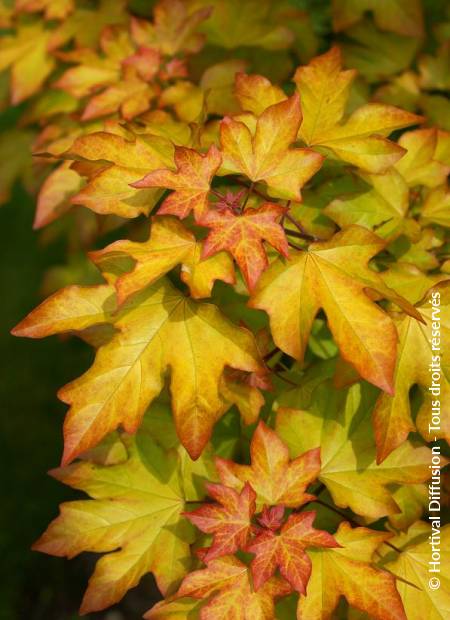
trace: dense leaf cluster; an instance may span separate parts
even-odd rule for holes
[[[164,599],[146,614],[148,619],[311,620],[370,617],[379,620],[443,618],[450,607],[449,567],[443,564],[441,589],[427,590],[430,525],[426,514],[432,443],[450,439],[450,203],[447,181],[450,166],[449,51],[450,13],[443,7],[424,14],[419,0],[334,0],[330,3],[259,0],[160,0],[157,4],[120,0],[19,0],[0,4],[2,100],[16,107],[19,127],[0,134],[3,151],[1,200],[6,200],[17,178],[38,193],[35,228],[45,228],[44,239],[65,238],[69,263],[48,273],[44,288],[51,295],[12,330],[16,335],[37,338],[55,334],[77,334],[97,350],[91,368],[60,390],[58,397],[70,406],[65,420],[63,465],[51,474],[91,498],[66,503],[34,548],[54,555],[71,557],[84,551],[102,553],[81,605],[83,614],[115,604],[150,571]],[[440,431],[428,429],[434,401],[429,391],[434,319],[432,299],[440,302]],[[450,542],[448,525],[442,529],[443,560]]]

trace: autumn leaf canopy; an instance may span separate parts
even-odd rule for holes
[[[450,613],[450,586],[443,576],[440,590],[427,589],[428,484],[440,478],[444,498],[450,422],[450,203],[447,179],[450,167],[449,43],[449,9],[418,0],[319,0],[162,0],[146,3],[139,0],[18,0],[0,4],[1,103],[17,116],[17,127],[0,130],[2,152],[0,202],[8,201],[18,181],[37,196],[34,227],[42,245],[56,243],[67,249],[68,262],[45,273],[40,303],[11,330],[16,337],[41,338],[55,335],[63,342],[76,335],[93,348],[90,365],[59,390],[58,397],[66,406],[61,464],[50,475],[87,496],[61,504],[60,511],[33,549],[70,558],[84,552],[100,554],[80,608],[86,615],[117,604],[151,572],[162,598],[144,615],[150,620],[438,620]],[[442,522],[442,546],[448,545],[448,531]]]

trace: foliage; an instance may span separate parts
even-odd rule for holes
[[[164,598],[145,617],[243,620],[357,618],[422,620],[429,612],[439,619],[450,606],[450,588],[426,592],[423,564],[429,527],[424,521],[433,440],[449,441],[449,228],[450,113],[447,95],[450,16],[443,7],[438,18],[415,1],[335,0],[331,3],[212,0],[160,0],[150,10],[147,3],[70,0],[18,0],[0,5],[0,62],[3,107],[14,106],[19,123],[0,136],[8,157],[1,163],[4,202],[18,179],[38,195],[35,225],[45,242],[61,239],[68,247],[68,262],[47,275],[44,290],[52,294],[14,328],[14,335],[36,338],[57,334],[77,335],[96,349],[91,369],[61,389],[58,397],[70,407],[65,421],[62,466],[51,475],[91,497],[66,503],[34,548],[54,555],[72,557],[84,551],[101,553],[81,606],[82,614],[100,610],[117,602],[150,571]],[[431,296],[440,300],[442,426],[437,438],[427,428],[433,401],[428,392],[432,331]],[[448,546],[448,527],[442,530],[443,544]]]

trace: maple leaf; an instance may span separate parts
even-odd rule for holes
[[[404,37],[393,33],[380,31],[370,20],[359,23],[347,30],[345,40],[342,45],[342,50],[346,65],[358,71],[358,74],[370,83],[376,83],[396,76],[401,72],[409,69],[420,46],[420,39],[413,37]],[[388,104],[398,104],[395,100],[388,99]],[[404,109],[410,109],[409,105]]]
[[[76,48],[96,48],[104,31],[111,26],[127,25],[129,21],[129,15],[126,10],[127,5],[125,0],[116,0],[113,5],[109,0],[99,0],[95,7],[90,7],[85,5],[77,6],[73,12],[68,18],[60,23],[54,32],[54,37],[61,47],[72,41],[74,42]]]
[[[263,50],[280,50],[288,47],[293,40],[293,34],[289,27],[279,19],[277,14],[279,9],[278,3],[274,5],[270,0],[246,0],[245,4],[237,0],[215,0],[213,5],[214,9],[209,19],[202,25],[202,29],[207,35],[207,43],[230,50],[242,47],[257,47],[260,55]],[[193,0],[194,7],[211,5],[210,0]]]
[[[439,146],[439,136],[436,128],[427,128],[404,133],[399,139],[398,144],[406,149],[406,154],[395,166],[410,187],[421,185],[432,188],[444,184],[450,172],[450,165],[444,161],[440,161]]]
[[[204,36],[196,31],[199,25],[208,18],[212,11],[212,6],[207,6],[192,10],[192,3],[186,3],[181,0],[162,0],[156,4],[153,13],[153,23],[146,20],[132,19],[131,26],[134,40],[141,45],[146,45],[156,48],[163,54],[169,56],[174,56],[181,52],[190,53],[198,52],[203,45]]]
[[[60,58],[68,63],[74,63],[78,65],[67,69],[59,79],[54,83],[54,87],[59,88],[77,98],[81,98],[92,94],[96,89],[112,85],[120,80],[123,61],[134,53],[134,47],[127,30],[123,28],[109,26],[102,31],[99,43],[100,54],[88,47],[82,47],[66,52],[60,52]]]
[[[389,82],[383,85],[376,90],[373,96],[373,100],[385,103],[391,103],[404,109],[411,110],[415,109],[420,94],[419,81],[418,76],[412,71],[405,71],[399,75],[393,76]]]
[[[131,295],[151,284],[179,264],[182,264],[181,273],[181,278],[190,288],[193,298],[210,297],[215,280],[220,279],[231,284],[235,282],[233,264],[231,258],[223,251],[211,258],[201,259],[202,243],[196,241],[194,235],[175,218],[166,216],[152,217],[151,235],[147,242],[139,243],[123,240],[115,242],[102,250],[90,253],[91,258],[102,270],[102,263],[114,261],[115,257],[129,256],[137,261],[133,270],[122,274],[115,282],[118,298],[118,303],[121,304]]]
[[[327,381],[315,388],[307,401],[294,393],[280,396],[276,420],[276,432],[289,447],[292,459],[317,444],[321,446],[321,468],[319,479],[328,489],[336,505],[342,508],[350,507],[355,513],[375,520],[387,515],[397,515],[399,508],[392,494],[393,485],[410,485],[427,481],[430,476],[429,466],[431,455],[427,447],[413,444],[406,441],[379,466],[376,461],[376,446],[371,427],[371,416],[377,397],[377,390],[366,384],[357,384],[337,394],[330,383]],[[284,405],[289,402],[289,408]]]
[[[67,464],[81,453],[92,447],[109,432],[122,425],[127,432],[135,432],[139,426],[146,408],[164,387],[164,371],[170,366],[173,410],[178,434],[192,458],[198,458],[210,437],[215,422],[223,412],[223,402],[219,393],[219,381],[226,365],[250,372],[263,372],[254,337],[246,330],[230,323],[214,305],[199,305],[184,297],[166,281],[160,280],[125,303],[114,317],[114,326],[118,331],[112,339],[98,349],[93,366],[81,377],[60,390],[59,398],[71,406],[64,425],[65,441],[63,464]],[[35,329],[35,320],[45,324],[42,318],[48,308],[55,309],[54,305],[44,305],[35,313],[31,313],[25,321],[28,330],[34,329],[33,336],[38,337],[39,328]],[[66,312],[63,307],[53,319],[58,326],[58,315]],[[77,329],[77,323],[72,327],[69,322],[65,324],[66,330]],[[45,335],[51,333],[47,325]]]
[[[140,119],[142,125],[141,129],[136,128],[137,133],[141,134],[144,139],[151,135],[163,137],[169,139],[175,145],[180,145],[184,146],[188,145],[192,142],[193,134],[193,128],[186,123],[178,120],[169,112],[161,109],[146,112]],[[173,168],[173,161],[171,165]]]
[[[73,331],[80,332],[91,326],[109,322],[116,308],[114,288],[107,284],[88,287],[84,287],[76,285],[69,286],[59,290],[49,297],[36,308],[11,331],[12,335],[33,338],[40,338],[55,334]]]
[[[365,289],[372,289],[399,305],[417,319],[422,320],[417,310],[385,285],[380,277],[366,266],[368,261],[384,247],[384,242],[372,233],[358,226],[352,226],[338,233],[329,241],[310,244],[308,251],[291,251],[289,259],[275,261],[261,278],[250,302],[251,307],[265,310],[269,314],[272,334],[277,346],[296,359],[302,359],[305,351],[313,322],[320,308],[324,308],[330,329],[344,359],[352,364],[363,378],[392,394],[397,340],[397,333],[392,319],[365,294]]]
[[[145,71],[143,76],[142,63],[136,57],[134,45],[127,30],[109,27],[102,32],[100,42],[101,56],[91,49],[77,49],[59,54],[65,61],[78,63],[78,66],[68,69],[54,85],[77,98],[92,95],[81,116],[81,120],[90,120],[119,112],[125,120],[130,120],[148,109],[150,100],[157,95],[157,90],[149,82],[159,68],[159,57],[156,51],[145,56]]]
[[[412,264],[408,263],[399,262],[393,264],[386,270],[382,272],[382,277],[388,286],[413,304],[416,304],[422,301],[429,290],[436,285],[450,278],[442,273],[435,273],[433,274],[425,273]]]
[[[187,80],[179,80],[174,84],[166,88],[161,94],[158,102],[160,107],[173,107],[178,118],[187,123],[200,125],[205,115],[205,94],[200,87]]]
[[[98,562],[83,599],[80,612],[87,613],[103,609],[119,601],[127,591],[137,585],[143,575],[151,571],[155,576],[162,593],[171,593],[186,573],[190,563],[189,545],[193,539],[191,528],[181,515],[185,505],[183,480],[178,471],[179,464],[176,456],[167,454],[147,435],[141,434],[135,438],[123,437],[129,457],[124,463],[109,466],[97,465],[84,461],[50,472],[54,477],[72,487],[88,493],[93,499],[72,501],[61,505],[61,512],[32,548],[56,556],[73,557],[84,551],[106,553]]]
[[[92,97],[82,113],[82,120],[90,120],[113,114],[119,111],[121,115],[124,119],[130,121],[150,108],[150,102],[155,96],[156,92],[153,87],[130,71],[125,74],[124,78],[105,89],[103,92]]]
[[[305,492],[306,487],[316,479],[320,471],[320,448],[309,450],[290,462],[288,447],[264,422],[260,421],[253,436],[250,447],[251,465],[241,465],[220,457],[216,458],[216,465],[222,484],[239,490],[248,482],[257,494],[259,504],[266,504],[270,506],[282,504],[288,507],[297,507],[315,498]]]
[[[37,229],[47,225],[69,210],[71,206],[70,199],[75,194],[81,189],[82,181],[81,177],[73,170],[69,166],[67,161],[62,164],[52,171],[41,186],[38,197],[35,218],[33,228]]]
[[[354,224],[360,225],[375,231],[381,237],[391,240],[407,230],[407,223],[406,216],[409,206],[409,188],[402,176],[393,167],[383,174],[359,174],[361,178],[372,186],[368,191],[343,197],[334,200],[324,209],[324,213],[336,222],[342,229]]]
[[[365,12],[369,11],[373,12],[375,22],[379,28],[400,34],[413,37],[420,37],[423,33],[423,20],[421,3],[417,0],[393,0],[388,3],[381,3],[376,0],[333,0],[332,4],[333,8],[333,26],[336,31],[344,30],[360,20]]]
[[[123,66],[131,66],[136,69],[137,75],[147,82],[152,80],[157,74],[160,68],[161,60],[161,55],[159,51],[153,48],[141,45],[135,53],[126,58],[123,62]]]
[[[450,194],[447,184],[430,191],[426,198],[421,211],[421,219],[425,224],[435,223],[448,228],[450,227],[449,206],[450,208]]]
[[[241,211],[241,206],[247,192],[248,191],[244,188],[238,192],[234,192],[228,189],[225,194],[217,200],[214,204],[215,209],[220,212],[230,210],[233,212],[237,213]]]
[[[296,72],[294,80],[300,93],[303,116],[299,137],[309,146],[321,146],[330,149],[335,156],[372,173],[381,173],[400,159],[404,153],[404,149],[385,138],[394,130],[421,122],[421,117],[392,106],[376,103],[365,104],[352,113],[347,120],[343,121],[351,84],[355,76],[355,70],[341,70],[341,54],[339,48],[333,47],[330,51],[313,59],[309,65],[299,68]]]
[[[176,190],[167,197],[160,208],[158,213],[176,215],[181,218],[185,218],[192,210],[197,221],[199,220],[208,208],[208,196],[210,189],[210,184],[221,163],[221,154],[213,144],[205,155],[201,154],[191,148],[181,147],[175,147],[175,162],[177,169],[176,173],[168,169],[160,169],[152,171],[139,181],[133,183],[132,187],[139,188],[160,187]]]
[[[173,145],[166,137],[151,135],[145,137],[135,136],[130,140],[123,136],[106,132],[95,132],[77,138],[68,151],[64,154],[65,158],[78,160],[82,163],[87,162],[99,163],[99,167],[89,176],[88,183],[71,199],[71,203],[80,204],[100,214],[113,214],[132,219],[143,213],[147,214],[161,196],[161,192],[155,189],[137,190],[129,185],[142,175],[145,170],[158,168],[163,165],[173,165]]]
[[[209,484],[205,487],[209,495],[219,503],[206,504],[191,512],[183,513],[187,518],[202,531],[213,535],[213,543],[202,560],[207,563],[219,557],[231,554],[245,547],[249,539],[252,529],[252,518],[256,509],[256,494],[249,484],[245,485],[240,493],[231,488],[216,484]]]
[[[432,270],[439,267],[439,261],[436,256],[436,250],[442,246],[443,242],[442,233],[434,227],[429,227],[421,229],[421,236],[417,238],[417,234],[413,234],[411,240],[404,235],[389,245],[389,252],[397,260],[411,264],[424,271]]]
[[[260,116],[265,109],[287,99],[286,95],[280,87],[273,85],[266,77],[259,75],[248,75],[244,73],[237,73],[235,79],[235,95],[243,111],[250,112],[256,116]]]
[[[405,530],[422,517],[428,506],[428,495],[429,489],[427,484],[419,484],[415,485],[400,486],[393,492],[393,498],[399,507],[401,512],[388,517],[390,525],[396,530]]]
[[[316,512],[303,512],[298,514],[291,514],[281,529],[280,533],[276,534],[270,530],[266,530],[258,534],[247,546],[247,551],[256,554],[251,564],[254,586],[257,591],[261,588],[274,573],[278,566],[282,576],[290,583],[293,589],[305,595],[307,585],[311,572],[311,561],[305,551],[306,547],[338,547],[339,545],[330,533],[315,529],[312,525],[316,516]]]
[[[224,159],[220,174],[243,174],[253,182],[266,182],[268,191],[271,196],[301,201],[300,189],[321,167],[323,159],[321,155],[309,149],[290,148],[291,143],[295,142],[302,117],[298,94],[285,100],[270,106],[256,119],[243,116],[234,118],[226,116],[221,123],[220,137]]]
[[[243,419],[246,424],[252,424],[256,422],[260,411],[265,401],[263,396],[259,388],[268,390],[272,389],[268,370],[264,373],[250,374],[239,371],[227,370],[226,369],[221,381],[220,390],[222,396],[226,402],[236,405]]]
[[[201,225],[212,229],[204,243],[202,257],[207,258],[223,250],[228,250],[236,260],[248,286],[249,290],[253,290],[262,273],[268,266],[268,260],[262,242],[264,240],[268,241],[276,250],[285,256],[288,256],[288,244],[283,228],[276,222],[287,211],[282,206],[270,203],[264,203],[257,208],[246,208],[241,214],[236,215],[229,209],[219,211],[209,210],[200,221]]]
[[[257,593],[253,590],[250,579],[250,573],[247,566],[233,556],[226,556],[209,562],[206,568],[189,574],[184,579],[177,594],[178,597],[190,597],[199,599],[210,598],[209,602],[200,611],[200,620],[216,620],[220,618],[224,620],[272,620],[274,616],[274,599],[284,596],[290,592],[290,585],[278,578],[271,578]],[[151,613],[146,618],[152,618]]]
[[[264,506],[260,516],[258,518],[258,522],[262,527],[273,531],[277,531],[282,525],[285,511],[285,507],[282,505],[278,505],[272,507]]]
[[[185,598],[183,599],[167,600],[159,602],[148,611],[143,617],[147,620],[165,620],[169,619],[174,620],[189,620],[197,618],[203,601],[189,598]]]
[[[45,29],[44,22],[38,22],[20,25],[16,33],[2,37],[0,44],[0,72],[11,67],[11,103],[16,105],[38,92],[55,66],[55,61],[50,52],[55,48],[56,44],[52,39],[52,31]]]
[[[440,587],[434,590],[429,587],[430,538],[432,531],[430,524],[419,521],[411,526],[407,532],[400,532],[390,541],[402,552],[394,554],[390,548],[382,549],[382,565],[399,577],[397,585],[405,610],[408,620],[420,620],[425,617],[437,620],[444,619],[450,611],[450,582],[449,578],[450,570],[449,560],[450,544],[450,525],[442,526],[440,540],[441,556]]]
[[[208,68],[203,74],[199,84],[204,94],[204,108],[210,114],[217,114],[222,115],[238,113],[240,111],[238,102],[234,92],[235,78],[237,73],[245,70],[247,66],[247,61],[235,59],[231,59],[220,63],[215,64]]]
[[[450,360],[447,343],[450,337],[448,324],[450,307],[450,283],[444,282],[428,292],[440,301],[439,311],[435,310],[427,297],[418,307],[427,324],[419,323],[408,316],[401,316],[395,319],[399,336],[399,352],[395,372],[394,395],[380,395],[373,413],[373,419],[377,450],[377,459],[380,463],[396,448],[405,441],[409,433],[415,431],[416,427],[427,441],[431,440],[436,436],[450,440],[450,429],[448,417],[443,416],[440,430],[431,432],[427,429],[431,419],[433,395],[430,391],[430,365],[433,361],[440,376],[440,399],[442,411],[446,411],[450,404]],[[425,391],[424,402],[418,413],[415,425],[412,419],[409,392],[413,385],[420,385]],[[441,322],[440,352],[433,351],[433,324],[438,316]],[[437,360],[432,360],[432,356],[436,356]]]
[[[291,0],[158,0],[147,5],[141,0],[0,0],[0,107],[6,107],[9,88],[20,127],[1,134],[0,203],[9,199],[17,179],[31,192],[39,189],[35,228],[47,225],[75,205],[69,216],[44,232],[42,240],[68,244],[69,262],[51,269],[44,279],[44,291],[79,281],[104,284],[66,286],[43,302],[12,330],[15,335],[35,338],[57,334],[80,337],[96,349],[92,367],[58,393],[70,407],[64,426],[64,466],[52,475],[93,498],[66,503],[35,547],[60,556],[101,553],[80,610],[89,614],[115,603],[151,571],[165,600],[145,615],[150,619],[296,620],[443,618],[450,609],[448,578],[442,573],[440,590],[429,589],[430,527],[416,520],[427,514],[431,452],[425,443],[450,438],[450,358],[447,352],[450,323],[448,177],[450,162],[449,104],[447,100],[449,47],[445,11],[426,8],[426,22],[434,32],[426,42],[420,0],[335,0],[294,8]],[[429,363],[438,313],[441,339],[438,356],[440,428],[436,434],[428,427],[434,411]],[[330,39],[341,41],[344,67],[337,47],[313,57]],[[345,509],[352,525],[374,522],[376,531],[340,523]],[[297,68],[291,88],[287,83],[296,57],[308,65]],[[306,502],[317,504],[317,531],[313,513],[300,511]],[[399,132],[424,120],[416,111],[427,114],[427,127]],[[448,528],[441,528],[442,551],[448,551]],[[337,36],[329,38],[330,14]],[[429,302],[439,297],[439,314]],[[195,301],[209,296],[215,306]],[[243,275],[235,279],[235,262]]]
[[[407,620],[397,588],[394,576],[373,566],[372,559],[374,553],[380,544],[391,537],[390,533],[375,531],[360,527],[353,529],[347,522],[342,522],[334,537],[341,547],[328,549],[322,548],[308,550],[312,563],[312,571],[305,595],[300,596],[297,614],[298,620],[331,620],[341,596],[345,597],[351,606],[367,614],[375,620]]]

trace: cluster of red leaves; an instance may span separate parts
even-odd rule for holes
[[[251,465],[240,465],[217,457],[215,462],[222,484],[207,484],[207,493],[214,501],[189,512],[184,515],[203,532],[212,536],[212,545],[197,550],[197,554],[206,567],[191,573],[185,578],[174,598],[158,605],[147,614],[148,619],[168,617],[176,609],[179,598],[208,599],[199,612],[201,620],[220,618],[242,620],[274,617],[274,601],[294,591],[306,598],[313,565],[307,550],[314,548],[320,552],[345,547],[329,532],[312,527],[317,513],[303,510],[302,506],[313,501],[315,497],[305,492],[307,486],[316,479],[320,471],[320,449],[313,449],[290,461],[287,447],[270,428],[260,421],[251,441]],[[329,574],[321,567],[315,566],[316,578],[323,580],[323,608],[316,610],[317,617],[328,617],[334,610],[341,594],[359,609],[380,620],[406,618],[393,576],[386,572],[372,568],[362,557],[358,560],[350,551],[350,560],[335,555],[335,574],[328,584]],[[345,524],[343,529],[351,536],[366,538],[376,533],[361,527],[353,531]],[[249,566],[235,556],[240,551],[253,555]],[[364,581],[355,584],[349,571],[355,571],[359,578],[368,582],[373,590],[370,594]],[[376,591],[383,591],[384,601],[376,600]]]
[[[252,466],[239,466],[232,462],[217,459],[216,464],[222,482],[234,482],[240,485],[246,480],[240,492],[223,484],[208,484],[206,488],[208,493],[217,503],[205,505],[185,515],[203,532],[213,535],[213,545],[201,553],[202,560],[209,565],[210,561],[241,550],[253,553],[255,557],[250,565],[256,592],[273,576],[277,568],[295,591],[305,594],[311,571],[311,562],[304,549],[308,547],[335,547],[340,546],[328,532],[315,530],[312,526],[315,516],[314,512],[293,513],[284,521],[286,507],[297,508],[314,497],[305,493],[306,486],[317,477],[320,470],[319,450],[313,450],[299,457],[290,463],[288,450],[273,432],[261,422],[255,432],[252,443]],[[265,505],[255,523],[257,493],[254,488],[259,490],[259,497],[271,496],[273,506]],[[272,457],[270,467],[263,459],[265,454]]]

